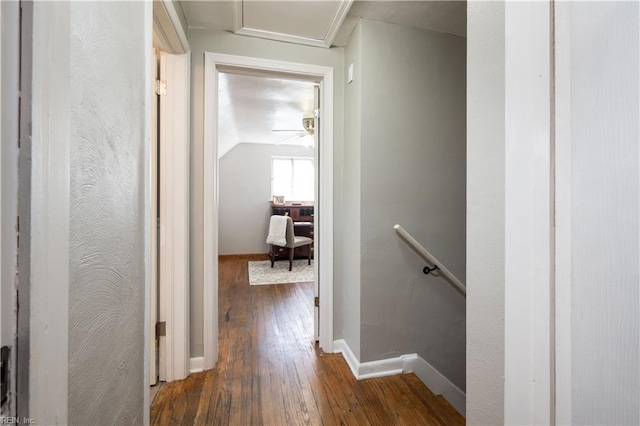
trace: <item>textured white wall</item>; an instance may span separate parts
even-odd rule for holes
[[[569,124],[571,151],[571,275],[571,403],[573,424],[640,424],[640,284],[640,243],[639,236],[640,224],[639,121],[640,107],[640,8],[637,2],[576,2],[570,4],[570,30],[569,36],[570,61],[567,65],[570,73],[570,112]]]
[[[203,356],[203,342],[202,306],[203,292],[203,207],[203,131],[205,118],[203,113],[204,105],[204,52],[222,53],[333,67],[334,73],[334,212],[336,219],[334,223],[334,271],[341,271],[342,266],[341,244],[342,224],[339,218],[342,211],[342,159],[344,84],[344,53],[342,48],[324,49],[236,35],[228,32],[190,29],[189,39],[192,50],[192,90],[191,209],[191,270],[190,274],[191,280],[190,294],[191,302],[191,357]],[[342,313],[338,304],[334,305],[334,338],[341,338]],[[341,294],[342,277],[340,273],[334,272],[334,294]]]
[[[145,97],[149,80],[145,66],[150,47],[147,29],[148,7],[142,2],[73,2],[71,6],[71,49],[70,53],[71,79],[71,171],[69,285],[69,368],[68,372],[69,402],[68,423],[73,424],[140,424],[144,422],[144,391],[145,305],[144,210],[145,124],[148,120]]]
[[[465,119],[466,106],[465,39],[424,30],[367,20],[361,22],[362,67],[361,194],[361,363],[417,352],[458,387],[465,390],[465,299],[444,279],[422,274],[424,263],[394,232],[393,225],[399,222],[464,282],[465,278],[465,176],[466,154]]]
[[[270,213],[271,189],[271,156],[313,157],[313,148],[300,146],[241,143],[233,148],[219,160],[219,254],[243,254],[266,253],[270,250],[266,242]]]
[[[504,424],[504,333],[505,235],[504,231],[505,185],[505,61],[504,4],[499,2],[472,1],[468,2],[467,58],[467,245],[467,423],[472,424]]]

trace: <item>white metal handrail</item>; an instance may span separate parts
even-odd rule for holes
[[[449,270],[440,262],[424,247],[416,240],[400,225],[396,224],[394,228],[397,234],[403,238],[417,253],[430,263],[437,267],[442,273],[462,294],[466,296],[466,286]]]

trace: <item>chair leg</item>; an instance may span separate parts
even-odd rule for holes
[[[311,259],[311,245],[309,245],[308,247],[307,245],[308,251],[308,265],[310,265]]]
[[[294,254],[294,249],[295,248],[291,247],[289,249],[289,271],[292,271],[292,265]]]
[[[272,244],[269,255],[270,253],[271,268],[275,267],[274,266],[274,256],[275,258],[274,252],[274,248]]]

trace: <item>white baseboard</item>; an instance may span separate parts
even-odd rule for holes
[[[348,345],[344,339],[342,339],[333,341],[333,352],[342,354],[353,375],[358,379],[358,371],[359,363],[355,356]]]
[[[342,353],[342,354],[354,375],[358,380],[399,374],[403,373],[403,364],[401,358],[394,358],[364,363],[360,363],[355,356],[345,340],[341,339],[334,342],[334,353]]]
[[[190,358],[190,373],[196,373],[204,371],[204,357],[197,357],[193,358]]]
[[[403,356],[404,363],[403,372],[414,372],[421,380],[434,394],[443,396],[461,415],[466,417],[466,394],[443,375],[425,360],[417,354],[412,354]]]
[[[341,339],[334,341],[334,353],[341,353],[349,366],[354,376],[357,380],[394,375],[412,372],[436,395],[442,395],[461,415],[466,416],[466,394],[444,376],[419,355],[415,354],[404,355],[394,358],[362,363],[359,362],[345,340]]]

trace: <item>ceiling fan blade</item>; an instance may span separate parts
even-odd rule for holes
[[[276,143],[275,145],[280,145],[285,143],[296,138],[300,138],[307,134],[305,133],[307,132],[302,132],[287,138],[283,140]]]

